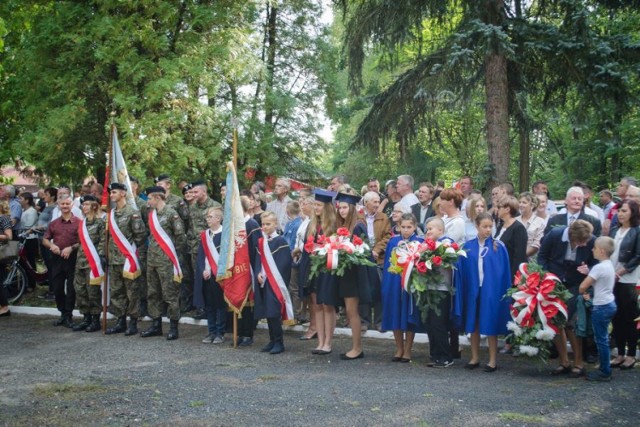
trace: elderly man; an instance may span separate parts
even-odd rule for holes
[[[64,185],[57,188],[57,200],[68,197],[71,198],[71,191],[69,187]],[[71,213],[76,217],[83,220],[84,216],[81,210],[77,207],[72,205],[71,209]],[[51,221],[55,220],[61,216],[61,212],[58,204],[52,211]]]
[[[345,175],[335,175],[335,176],[331,178],[330,184],[327,189],[334,192],[338,192],[340,187],[346,183],[346,179]]]
[[[55,297],[56,305],[62,316],[53,325],[72,328],[72,312],[74,308],[76,296],[73,284],[77,252],[80,243],[78,232],[80,220],[71,213],[73,201],[68,194],[58,198],[58,205],[61,216],[50,222],[43,238],[43,246],[49,250],[51,254],[49,276]]]
[[[398,203],[409,208],[419,202],[418,198],[416,196],[413,191],[414,180],[412,176],[408,175],[401,175],[397,178],[396,185],[396,189],[402,198]]]
[[[412,212],[418,221],[418,225],[424,233],[425,230],[425,222],[431,217],[435,215],[432,205],[432,200],[434,189],[433,185],[427,181],[419,184],[418,192],[418,196],[419,203],[412,206]]]
[[[372,318],[377,330],[380,328],[382,314],[381,291],[380,293],[382,269],[386,247],[391,235],[391,226],[389,218],[383,212],[379,212],[380,201],[380,197],[378,193],[374,191],[370,191],[365,194],[363,198],[364,208],[364,220],[367,226],[367,235],[370,247],[372,248],[372,256],[378,267],[374,270],[368,268],[367,271],[374,274],[369,274],[369,283],[372,294],[372,304],[359,304],[359,313],[362,320],[362,327],[365,331],[372,323]],[[373,305],[373,318],[371,312],[372,305]]]
[[[20,221],[22,213],[22,208],[16,196],[16,191],[14,186],[10,185],[6,185],[0,188],[0,200],[5,200],[8,202],[10,210],[10,220],[12,228],[13,236],[13,240],[18,240],[18,235],[20,232]]]
[[[459,182],[459,188],[463,195],[463,199],[461,207],[461,212],[466,221],[466,208],[468,201],[468,199],[471,194],[473,190],[473,182],[471,176],[463,176]]]
[[[288,202],[291,200],[288,195],[290,188],[290,181],[284,178],[277,178],[273,192],[274,200],[267,204],[267,210],[274,212],[276,214],[278,221],[278,231],[283,232],[288,220],[286,209]]]
[[[559,213],[555,216],[549,219],[547,226],[545,230],[545,236],[553,227],[564,226],[570,226],[576,219],[584,220],[590,223],[593,227],[593,235],[599,236],[601,232],[601,222],[596,218],[583,212],[584,202],[584,194],[582,188],[577,186],[575,186],[568,189],[565,197],[566,213]]]

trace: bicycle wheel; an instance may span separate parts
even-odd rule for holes
[[[19,300],[23,295],[26,289],[28,281],[27,275],[22,266],[21,266],[17,262],[6,265],[7,271],[3,285],[7,291],[9,304],[13,304]]]

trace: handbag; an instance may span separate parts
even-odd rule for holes
[[[19,241],[8,241],[6,244],[0,245],[0,263],[4,263],[11,262],[18,258],[19,246]]]

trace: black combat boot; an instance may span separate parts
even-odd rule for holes
[[[128,328],[125,333],[124,335],[127,336],[138,334],[137,321],[139,319],[131,317],[129,323]]]
[[[117,322],[114,327],[108,328],[105,333],[107,335],[119,333],[122,333],[126,331],[127,324],[126,323],[126,316],[123,316],[118,318]]]
[[[152,325],[146,330],[140,333],[141,337],[143,337],[162,336],[163,332],[162,331],[162,319],[160,318],[156,318],[158,319],[153,319]]]
[[[85,332],[92,332],[99,331],[101,328],[100,319],[100,315],[91,315],[91,321],[89,325],[85,330],[87,331]]]
[[[85,330],[90,324],[91,320],[91,316],[88,314],[84,314],[84,317],[82,322],[73,324],[72,329],[75,332]]]
[[[169,332],[166,339],[169,340],[173,340],[178,339],[179,336],[178,331],[178,320],[170,320],[170,327]]]

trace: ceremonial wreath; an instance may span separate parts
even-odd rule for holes
[[[328,237],[320,235],[315,242],[313,236],[310,236],[304,246],[305,251],[309,253],[311,261],[310,277],[313,278],[323,272],[328,272],[334,275],[343,276],[345,271],[350,267],[359,265],[368,266],[376,266],[369,258],[370,254],[370,248],[359,236],[353,235],[349,232],[347,228],[338,228],[336,234]]]
[[[438,241],[428,239],[423,242],[415,241],[403,241],[392,251],[389,272],[402,275],[401,283],[404,290],[415,297],[417,306],[421,312],[422,318],[426,321],[427,311],[430,307],[440,316],[438,305],[442,299],[451,297],[445,291],[453,294],[454,290],[449,280],[445,280],[443,272],[447,269],[452,270],[460,256],[466,256],[466,252],[455,243],[448,240]]]
[[[521,263],[514,279],[514,287],[509,290],[506,295],[513,299],[510,309],[513,321],[508,322],[507,327],[511,332],[513,337],[513,344],[522,356],[537,357],[546,362],[549,355],[549,345],[561,328],[567,323],[567,307],[566,302],[572,296],[556,275],[545,271],[538,265],[534,263]]]

